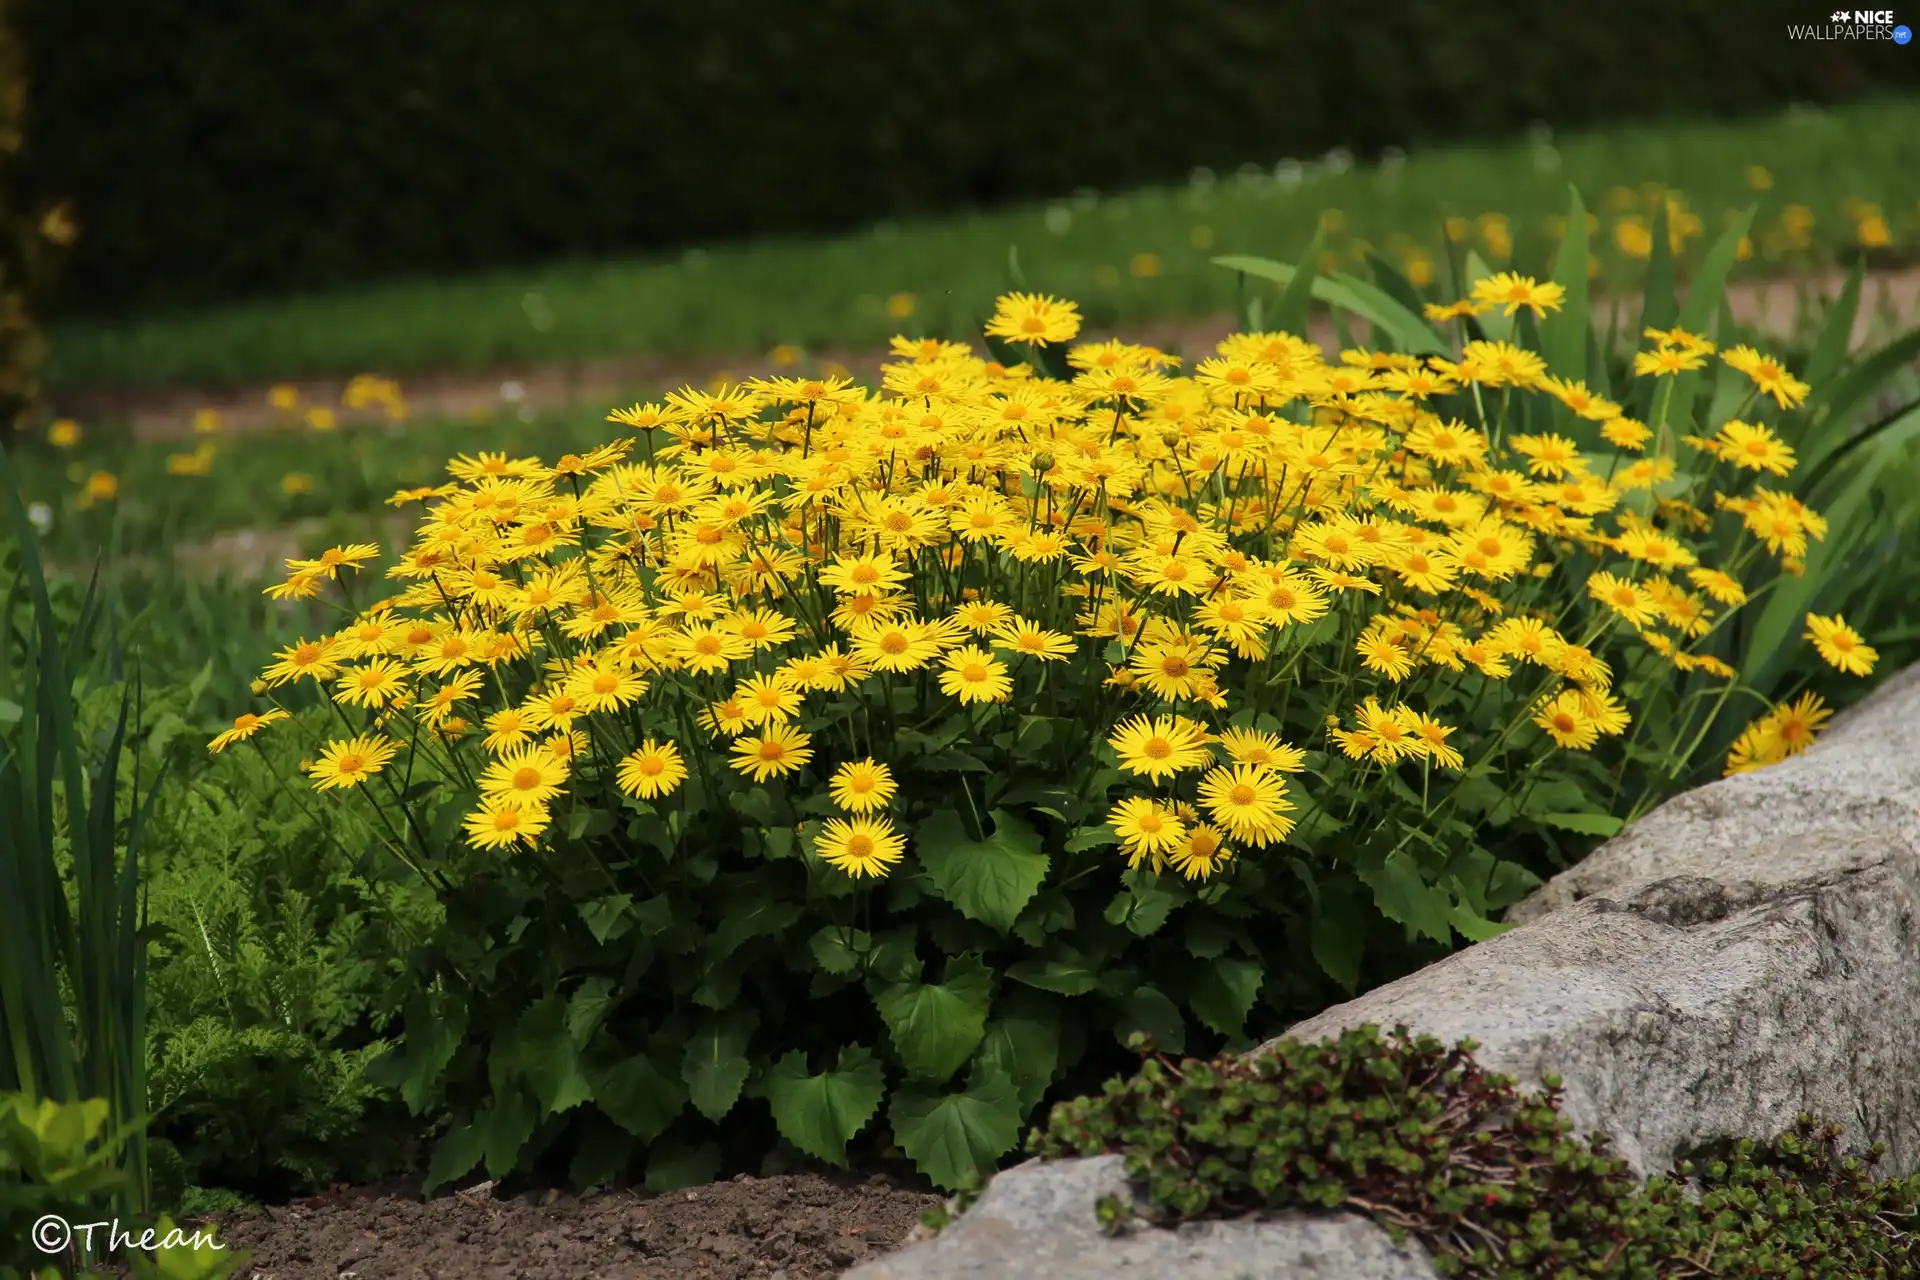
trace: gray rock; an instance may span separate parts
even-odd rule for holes
[[[1617,1152],[1645,1174],[1666,1170],[1691,1151],[1732,1136],[1772,1137],[1806,1111],[1843,1124],[1850,1149],[1887,1142],[1886,1174],[1920,1167],[1920,918],[1920,667],[1902,673],[1832,726],[1809,753],[1769,769],[1712,783],[1663,805],[1508,913],[1519,928],[1290,1028],[1287,1035],[1310,1041],[1362,1023],[1405,1024],[1449,1042],[1472,1037],[1481,1063],[1535,1085],[1552,1072],[1565,1084],[1564,1110],[1580,1132],[1607,1131]],[[1117,1157],[1021,1166],[996,1178],[978,1204],[937,1238],[848,1273],[859,1280],[932,1280],[939,1277],[1103,1277],[1117,1268],[1150,1267],[1181,1277],[1277,1276],[1430,1277],[1433,1271],[1414,1247],[1396,1251],[1383,1231],[1359,1216],[1291,1214],[1167,1230],[1139,1227],[1117,1240],[1099,1234],[1092,1206],[1102,1194],[1127,1194]]]
[[[1096,1201],[1110,1194],[1132,1199],[1119,1155],[1046,1164],[1032,1160],[995,1177],[980,1200],[932,1240],[848,1271],[846,1280],[1111,1280],[1116,1274],[1185,1280],[1267,1280],[1272,1277],[1298,1277],[1302,1280],[1432,1280],[1435,1273],[1415,1243],[1398,1249],[1380,1228],[1356,1215],[1284,1213],[1263,1218],[1199,1223],[1173,1230],[1136,1226],[1116,1238],[1102,1234],[1095,1215]]]

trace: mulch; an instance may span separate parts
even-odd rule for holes
[[[831,1276],[902,1243],[943,1198],[881,1174],[868,1176],[801,1173],[758,1178],[745,1175],[693,1189],[655,1194],[620,1189],[576,1196],[548,1189],[504,1198],[491,1183],[427,1201],[392,1190],[343,1188],[280,1206],[209,1215],[226,1247],[250,1255],[244,1280],[655,1280],[805,1280]]]

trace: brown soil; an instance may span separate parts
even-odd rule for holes
[[[227,1248],[250,1255],[245,1275],[257,1280],[718,1280],[828,1277],[901,1243],[943,1198],[900,1185],[884,1175],[829,1177],[808,1173],[759,1178],[744,1175],[691,1190],[649,1196],[621,1190],[577,1197],[552,1191],[497,1199],[490,1184],[424,1202],[404,1194],[352,1189],[331,1192],[289,1205],[214,1215],[211,1220]]]
[[[767,355],[646,356],[559,365],[414,375],[402,383],[415,416],[453,417],[550,411],[581,405],[606,406],[688,384],[704,386],[717,377],[735,379],[778,372]],[[267,403],[265,386],[220,390],[173,389],[154,392],[70,389],[53,397],[55,411],[89,422],[129,422],[140,439],[176,439],[191,436],[191,416],[200,407],[219,410],[228,429],[247,430],[271,426],[277,418]],[[1778,337],[1790,336],[1801,300],[1837,295],[1845,277],[1835,275],[1734,282],[1727,291],[1735,319]],[[1853,337],[1860,344],[1889,319],[1910,322],[1920,314],[1920,268],[1904,268],[1869,276]],[[1224,315],[1127,325],[1123,336],[1173,351],[1204,352],[1238,325],[1234,317]],[[812,369],[836,363],[864,379],[876,379],[885,351],[869,349],[812,351],[807,362]],[[306,403],[337,405],[345,379],[295,381]],[[1321,345],[1331,347],[1337,342],[1330,317],[1316,313],[1308,332]],[[1638,298],[1619,298],[1622,317],[1637,315]],[[1600,298],[1593,304],[1595,316],[1608,316],[1612,301]],[[1356,321],[1357,337],[1364,341],[1366,325]],[[341,422],[351,424],[355,416],[342,411]]]

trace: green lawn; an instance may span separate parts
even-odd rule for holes
[[[836,239],[751,242],[653,259],[566,263],[455,280],[403,283],[111,325],[77,320],[54,325],[47,379],[52,386],[203,387],[373,371],[389,374],[657,353],[748,353],[786,342],[810,349],[874,345],[897,331],[970,336],[996,293],[1012,285],[1011,249],[1027,287],[1079,298],[1095,325],[1210,313],[1233,303],[1234,279],[1207,261],[1219,253],[1300,254],[1322,209],[1339,212],[1328,253],[1355,262],[1369,241],[1390,258],[1444,272],[1446,221],[1494,263],[1542,266],[1573,182],[1599,218],[1595,240],[1603,281],[1630,280],[1656,183],[1671,186],[1699,223],[1685,250],[1696,255],[1734,209],[1761,203],[1750,270],[1781,271],[1834,259],[1865,239],[1897,257],[1920,248],[1920,175],[1909,140],[1920,135],[1920,98],[1783,114],[1739,123],[1623,127],[1567,138],[1437,150],[1396,161],[1344,167],[1338,158],[1197,179],[1186,186],[1059,201],[870,229]],[[1502,214],[1506,233],[1483,217]]]

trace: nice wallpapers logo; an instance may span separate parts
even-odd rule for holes
[[[1911,42],[1912,32],[1909,26],[1896,23],[1892,10],[1858,10],[1836,9],[1825,24],[1789,24],[1789,39],[1799,41],[1856,40],[1888,40],[1901,46]]]

